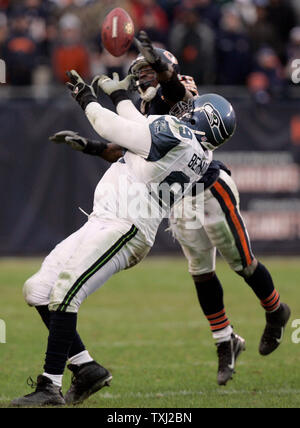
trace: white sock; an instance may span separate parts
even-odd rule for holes
[[[63,386],[62,385],[62,381],[63,375],[56,375],[45,373],[43,373],[43,376],[45,376],[51,379],[54,385],[58,386],[59,387]]]
[[[219,331],[213,333],[213,338],[217,341],[215,342],[220,343],[228,341],[231,339],[231,335],[233,331],[232,327],[230,325],[225,328]]]
[[[68,362],[75,365],[79,365],[93,361],[94,361],[87,350],[85,350],[69,358]]]

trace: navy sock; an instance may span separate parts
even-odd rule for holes
[[[76,333],[72,344],[69,353],[68,357],[70,358],[73,356],[78,354],[86,349],[79,335],[76,330]],[[47,305],[43,305],[41,306],[36,306],[36,309],[40,315],[44,323],[49,330],[51,312],[49,310]]]
[[[216,274],[215,273],[212,277],[204,281],[198,281],[195,277],[194,280],[200,305],[204,313],[210,324],[210,329],[214,332],[221,330],[231,324],[226,315],[223,298],[223,291],[222,286]]]
[[[274,311],[279,307],[280,303],[280,297],[274,286],[274,284],[270,273],[266,267],[262,263],[258,262],[258,264],[253,274],[248,278],[244,278],[247,284],[251,287],[255,294],[260,300],[262,305],[266,311]]]
[[[44,371],[49,374],[62,375],[64,371],[69,352],[76,333],[77,313],[56,312],[51,312],[49,333],[45,364],[44,367]]]

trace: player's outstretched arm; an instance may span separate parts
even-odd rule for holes
[[[128,92],[129,87],[131,83],[133,75],[129,75],[124,79],[120,81],[118,73],[113,73],[113,79],[109,78],[108,76],[104,75],[99,76],[98,81],[98,85],[103,91],[106,94],[111,98],[116,108],[118,114],[123,117],[136,122],[140,122],[145,123],[147,120],[133,104],[129,97]]]
[[[82,108],[91,124],[97,133],[103,138],[146,158],[150,152],[151,144],[151,135],[149,127],[146,122],[141,123],[132,121],[121,117],[115,113],[101,106],[97,101],[93,88],[84,82],[77,72],[73,70],[68,73],[69,80],[68,85],[72,95]]]
[[[76,132],[68,130],[60,131],[49,137],[49,140],[57,144],[65,144],[72,148],[73,150],[80,151],[83,153],[88,154],[95,156],[98,156],[112,163],[117,161],[121,157],[123,156],[123,149],[119,146],[115,144],[107,144],[103,142],[99,141],[91,140],[87,138],[81,136]]]
[[[162,81],[170,79],[173,73],[173,68],[168,64],[164,61],[162,59],[156,52],[152,43],[146,32],[142,30],[139,33],[139,39],[135,38],[134,42],[137,48],[141,54],[146,60],[154,71],[156,71],[158,75]]]
[[[144,57],[154,71],[156,71],[158,81],[161,85],[162,93],[171,106],[180,101],[186,101],[194,95],[187,86],[179,77],[177,73],[172,66],[163,60],[156,52],[150,39],[145,31],[140,31],[138,38],[140,39],[134,38],[135,44],[139,51]]]

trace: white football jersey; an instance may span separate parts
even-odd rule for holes
[[[136,226],[144,236],[147,243],[153,245],[158,228],[163,218],[169,216],[173,204],[179,201],[203,175],[206,171],[212,159],[212,152],[203,149],[190,129],[182,122],[171,116],[148,116],[147,122],[151,135],[151,144],[144,155],[138,154],[128,149],[124,156],[110,167],[99,182],[95,191],[94,202],[94,213],[102,218],[117,221],[125,221]],[[123,135],[124,141],[127,135]]]

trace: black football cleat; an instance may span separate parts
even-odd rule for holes
[[[45,376],[39,375],[35,384],[30,377],[31,382],[30,387],[36,387],[35,391],[32,393],[19,398],[14,399],[9,405],[15,407],[20,407],[51,406],[62,406],[66,404],[62,393],[61,388],[53,384],[52,380]]]
[[[245,344],[245,340],[241,337],[234,333],[232,333],[230,341],[222,342],[217,344],[217,351],[219,363],[217,381],[219,385],[225,385],[232,377],[235,372],[234,372],[236,361],[241,352],[246,349]]]
[[[110,372],[96,362],[92,361],[81,365],[67,365],[68,369],[72,371],[72,381],[69,389],[64,397],[67,404],[77,404],[81,403],[93,394],[101,389],[105,386],[109,386],[112,376]]]
[[[259,353],[264,356],[268,355],[278,348],[282,341],[285,328],[288,321],[290,317],[291,312],[289,306],[284,303],[280,303],[279,308],[274,312],[270,313],[266,312],[266,324],[259,346]]]

